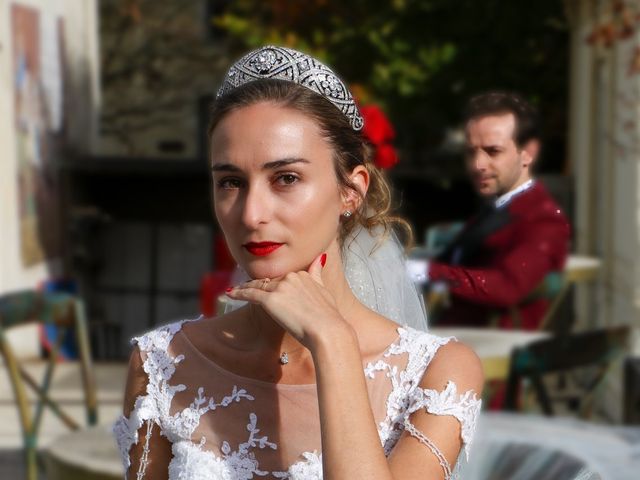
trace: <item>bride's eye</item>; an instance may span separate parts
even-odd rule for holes
[[[285,173],[287,174],[281,174],[276,177],[276,183],[279,185],[287,186],[295,184],[299,179],[297,175],[289,173]]]
[[[216,186],[221,189],[230,190],[237,189],[241,188],[242,184],[241,180],[237,178],[231,177],[227,177],[221,179],[216,182]]]

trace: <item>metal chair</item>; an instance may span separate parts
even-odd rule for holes
[[[459,221],[434,224],[425,230],[425,248],[431,258],[436,256],[444,250],[456,237],[460,233],[464,226],[464,222]]]
[[[75,336],[78,348],[83,386],[87,425],[97,424],[97,404],[96,387],[93,372],[84,305],[78,297],[63,293],[46,293],[28,290],[0,296],[0,350],[10,378],[21,423],[27,471],[27,480],[36,480],[38,475],[38,462],[37,453],[38,435],[45,407],[49,408],[70,429],[75,430],[80,427],[76,421],[67,414],[55,400],[50,397],[49,392],[60,348],[66,332],[71,327],[75,327]],[[57,339],[52,346],[42,382],[38,383],[21,365],[9,343],[6,333],[8,328],[23,324],[34,322],[56,326],[58,330]],[[36,393],[37,399],[34,412],[30,407],[27,391],[27,386]]]
[[[561,304],[568,290],[568,286],[563,272],[553,271],[547,274],[538,286],[516,305],[509,308],[508,311],[513,321],[515,328],[522,328],[522,320],[519,308],[531,302],[543,299],[549,301],[549,306],[546,311],[538,326],[538,330],[561,331],[569,330],[570,325],[561,325],[560,321],[554,319]],[[498,319],[505,313],[502,311],[497,311],[493,317],[492,323],[497,324]]]
[[[624,326],[566,335],[537,341],[525,346],[514,349],[511,355],[504,410],[520,410],[519,404],[521,384],[524,379],[530,380],[538,402],[544,414],[550,416],[554,414],[552,402],[561,401],[574,408],[580,417],[586,418],[591,415],[595,396],[604,383],[606,377],[616,363],[624,357],[629,336],[629,328]],[[577,390],[564,395],[550,395],[543,380],[549,374],[557,374],[574,373],[581,368],[591,368],[596,371],[589,377],[572,375]]]

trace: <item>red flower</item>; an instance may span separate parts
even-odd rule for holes
[[[375,150],[374,161],[377,167],[387,169],[398,163],[398,157],[396,151],[391,142],[395,137],[395,131],[392,125],[382,110],[375,104],[359,108],[364,121],[363,134],[366,139],[371,143]]]
[[[376,154],[374,158],[374,161],[377,167],[385,169],[389,169],[398,163],[398,157],[395,149],[392,145],[388,144],[381,144],[376,149]]]
[[[360,111],[364,119],[363,135],[374,145],[379,145],[395,138],[395,131],[393,127],[382,110],[375,105],[368,105],[370,106],[361,107]]]

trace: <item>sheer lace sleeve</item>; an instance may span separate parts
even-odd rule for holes
[[[171,448],[169,442],[161,434],[158,424],[153,419],[141,420],[141,426],[136,429],[137,422],[139,418],[134,409],[130,418],[123,415],[118,419],[113,429],[125,470],[125,478],[140,480],[147,478],[157,479],[166,478],[168,465],[171,455]],[[153,462],[150,460],[153,454]]]
[[[428,448],[437,459],[443,470],[445,479],[454,478],[455,470],[436,443],[417,427],[417,417],[421,413],[442,416],[450,416],[455,418],[460,426],[460,438],[461,450],[464,450],[466,460],[469,460],[469,453],[481,408],[481,401],[474,389],[466,389],[462,392],[458,391],[458,384],[452,380],[447,380],[444,389],[438,390],[419,385],[411,391],[408,400],[408,406],[404,418],[404,428],[406,432]],[[459,362],[455,368],[459,371],[465,363]],[[468,385],[467,381],[463,380],[461,385]],[[442,367],[435,366],[436,370]],[[436,377],[441,373],[437,372]]]
[[[157,457],[160,450],[167,450],[166,439],[161,438],[153,404],[153,398],[144,395],[148,384],[146,375],[142,367],[142,361],[141,352],[135,347],[131,357],[125,397],[124,412],[114,424],[113,431],[125,470],[125,478],[140,480],[147,478],[162,478],[161,469],[155,472],[149,471],[151,449]]]
[[[125,469],[125,478],[134,478],[138,480],[144,479],[149,465],[149,454],[151,450],[152,439],[157,442],[158,432],[154,432],[156,426],[152,420],[148,420],[144,421],[140,429],[133,430],[133,426],[127,424],[128,418],[123,415],[119,418],[114,427],[114,431]],[[133,464],[133,471],[129,471]],[[142,442],[138,443],[141,436]]]
[[[475,392],[470,389],[462,394],[458,394],[457,387],[454,382],[449,381],[443,391],[439,392],[432,389],[424,389],[419,387],[414,390],[410,399],[410,405],[405,418],[405,425],[411,424],[410,415],[422,409],[431,414],[438,415],[450,415],[455,417],[461,425],[461,432],[462,445],[467,461],[469,457],[469,448],[472,443],[473,437],[481,407],[481,401]]]
[[[407,394],[407,402],[402,421],[404,431],[428,448],[438,461],[443,470],[445,479],[454,478],[457,468],[452,468],[452,462],[458,466],[460,455],[463,449],[467,462],[482,402],[477,396],[482,389],[482,368],[479,360],[472,350],[459,342],[455,341],[442,346],[427,361],[421,378]],[[460,426],[460,433],[457,439],[451,435],[456,421]],[[455,422],[437,420],[433,417],[453,417]]]
[[[180,356],[174,358],[167,353],[168,344],[180,327],[181,323],[167,326],[134,339],[132,343],[138,346],[132,351],[125,395],[124,413],[114,424],[113,431],[121,456],[127,478],[135,478],[139,480],[146,478],[166,478],[168,464],[171,457],[171,447],[166,437],[161,435],[161,407],[169,405],[174,394],[184,389],[184,385],[172,385],[168,383],[175,371],[176,365],[184,359]],[[149,466],[153,464],[152,472]]]

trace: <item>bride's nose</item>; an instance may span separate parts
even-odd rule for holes
[[[253,185],[248,187],[241,208],[241,219],[245,226],[251,229],[255,229],[261,224],[267,223],[271,217],[272,211],[271,202],[267,193],[257,185]]]

